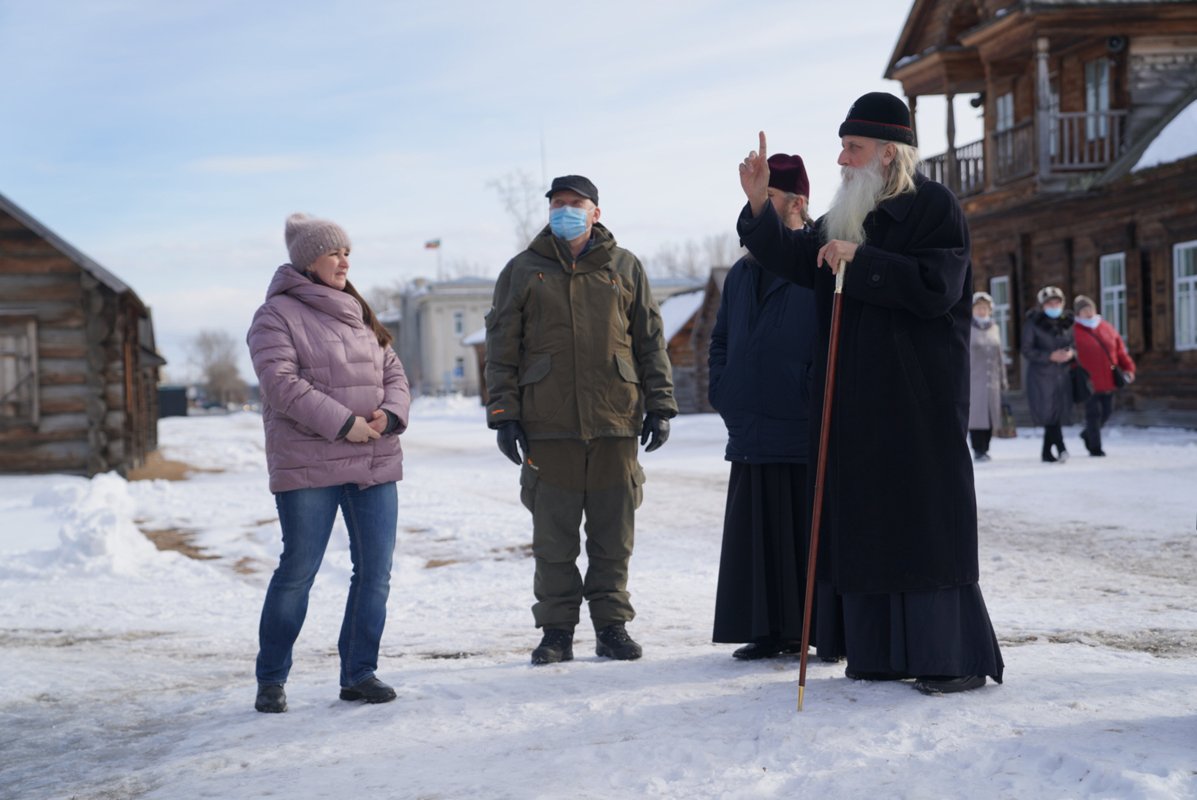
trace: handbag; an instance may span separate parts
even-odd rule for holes
[[[1083,403],[1089,399],[1094,393],[1092,382],[1089,374],[1078,362],[1074,360],[1070,369],[1071,386],[1073,403]]]
[[[1006,439],[1017,437],[1017,431],[1014,417],[1012,409],[1009,403],[1002,403],[1001,408],[1000,425],[995,432],[995,437]]]
[[[1120,368],[1110,354],[1102,342],[1095,334],[1095,333],[1087,328],[1083,328],[1098,344],[1110,363],[1111,376],[1115,390],[1124,387],[1127,383],[1125,371]]]

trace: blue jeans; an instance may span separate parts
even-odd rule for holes
[[[282,530],[283,551],[268,588],[260,621],[256,674],[259,684],[285,684],[292,664],[292,649],[306,616],[310,589],[321,564],[339,506],[348,530],[353,571],[338,646],[341,661],[340,684],[344,687],[353,685],[375,674],[381,635],[384,628],[397,521],[397,490],[394,481],[362,490],[354,484],[280,492],[275,495]]]

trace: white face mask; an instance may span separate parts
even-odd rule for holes
[[[991,319],[990,315],[986,314],[974,314],[973,319],[980,323],[988,323]]]

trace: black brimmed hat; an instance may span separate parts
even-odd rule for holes
[[[559,191],[572,191],[598,204],[598,191],[594,184],[586,177],[577,175],[568,175],[554,178],[550,188],[545,197],[550,198]]]
[[[862,96],[853,103],[844,122],[840,126],[838,134],[841,137],[853,135],[914,145],[915,141],[908,106],[899,98],[886,92],[872,92]]]

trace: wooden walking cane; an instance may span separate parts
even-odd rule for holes
[[[800,666],[797,711],[803,710],[803,705],[814,594],[818,544],[821,522],[829,437],[842,311],[842,295],[846,265],[840,260],[835,280],[829,343],[819,440],[807,568],[805,602],[800,649]]]

